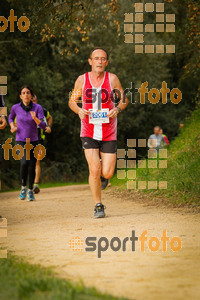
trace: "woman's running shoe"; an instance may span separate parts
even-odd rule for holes
[[[34,195],[32,190],[29,190],[28,193],[28,201],[34,201],[35,199]]]
[[[27,190],[28,189],[25,188],[21,189],[18,199],[23,200],[27,199],[26,198]]]

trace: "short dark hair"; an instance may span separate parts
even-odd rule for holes
[[[95,49],[94,47],[90,53],[90,59],[92,55],[92,53],[96,50],[102,50],[106,53],[107,57],[107,61],[108,59],[108,53],[104,48],[100,47],[95,47]]]
[[[21,87],[19,91],[19,95],[21,95],[22,90],[25,88],[27,88],[30,92],[33,97],[34,97],[34,93],[31,87],[27,85],[25,85]]]

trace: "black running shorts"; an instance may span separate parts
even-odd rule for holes
[[[116,154],[117,152],[117,142],[116,140],[108,141],[100,141],[87,137],[81,137],[82,145],[83,150],[88,149],[98,149],[101,151],[99,152],[108,153],[112,153]]]

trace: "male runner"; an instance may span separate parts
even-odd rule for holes
[[[81,120],[81,134],[80,134],[85,155],[89,168],[89,183],[93,197],[95,202],[94,217],[99,218],[105,217],[104,206],[101,201],[101,176],[107,179],[112,177],[115,169],[117,146],[117,116],[121,111],[125,109],[128,104],[128,100],[124,95],[122,87],[118,78],[115,74],[104,72],[108,64],[108,54],[102,47],[91,50],[89,61],[92,71],[79,76],[75,83],[74,89],[69,101],[69,106],[71,110],[78,114]],[[117,107],[115,107],[114,94],[115,92],[120,100]],[[82,109],[77,105],[77,101],[82,95]]]
[[[53,123],[53,119],[49,112],[43,107],[44,117],[45,117],[44,120],[47,125],[47,126],[45,129],[45,131],[38,126],[38,136],[39,144],[44,144],[45,136],[44,132],[45,133],[51,133],[51,128]],[[37,159],[35,171],[35,177],[33,191],[36,194],[40,192],[39,184],[40,174],[41,174],[40,159]],[[32,102],[34,103],[38,103],[38,100],[36,95],[32,98]]]

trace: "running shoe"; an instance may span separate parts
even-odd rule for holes
[[[109,182],[109,180],[104,178],[104,177],[101,176],[101,189],[104,190],[107,186]]]
[[[29,190],[28,193],[28,201],[34,201],[35,199],[34,195],[32,190]]]
[[[106,216],[104,210],[104,205],[100,203],[97,203],[94,209],[94,218],[104,218]]]
[[[20,194],[18,198],[18,199],[23,200],[27,199],[26,198],[27,190],[28,189],[25,188],[21,189]]]
[[[37,194],[40,192],[40,188],[39,188],[38,184],[34,184],[33,191],[36,195]]]

